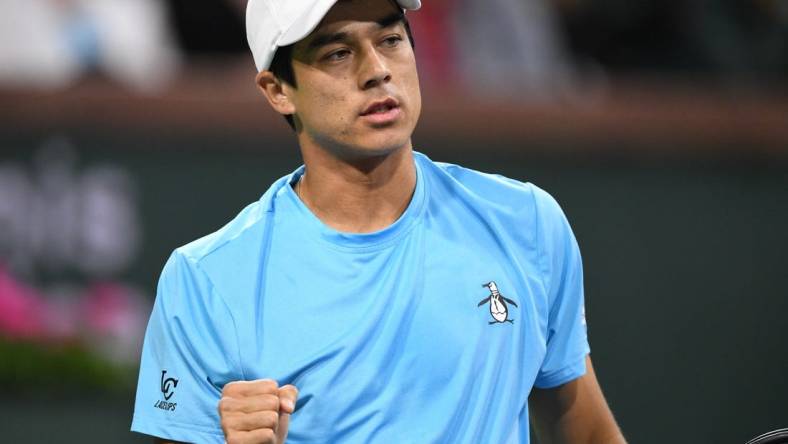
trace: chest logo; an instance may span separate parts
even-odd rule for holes
[[[489,303],[490,314],[494,320],[489,322],[489,324],[503,323],[508,322],[512,324],[514,320],[509,318],[509,311],[507,303],[513,305],[514,307],[518,307],[517,303],[513,300],[505,297],[499,292],[497,285],[494,281],[481,285],[490,289],[490,295],[477,304],[477,308]]]

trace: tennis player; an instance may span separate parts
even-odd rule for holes
[[[247,12],[247,35],[258,69],[257,84],[272,108],[292,124],[305,165],[275,182],[263,195],[220,230],[174,251],[164,268],[145,339],[132,430],[156,437],[158,442],[239,443],[528,443],[531,423],[543,443],[624,443],[599,386],[591,364],[584,314],[582,266],[578,246],[558,203],[537,186],[432,160],[413,150],[411,137],[421,112],[421,98],[412,38],[405,11],[419,9],[419,0],[250,0]]]

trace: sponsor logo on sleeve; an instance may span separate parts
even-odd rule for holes
[[[163,370],[161,375],[160,390],[163,396],[164,400],[157,400],[154,407],[165,411],[176,411],[177,403],[169,401],[175,394],[175,389],[178,384],[178,379],[166,377],[167,370]]]

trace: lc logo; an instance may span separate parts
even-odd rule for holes
[[[163,369],[161,379],[161,391],[164,395],[164,399],[168,401],[174,394],[174,390],[178,383],[178,380],[174,378],[165,378],[167,371]]]

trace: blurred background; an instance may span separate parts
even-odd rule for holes
[[[426,0],[422,11],[411,14],[425,106],[413,143],[432,158],[533,182],[555,195],[572,223],[584,255],[590,340],[598,376],[622,429],[632,443],[742,443],[759,433],[788,425],[788,71],[788,1],[782,0],[454,0]],[[171,250],[222,226],[277,179],[301,165],[297,144],[285,121],[273,113],[254,88],[254,64],[247,50],[243,22],[244,0],[3,0],[0,4],[0,442],[149,442],[129,432],[139,353],[160,270]]]

